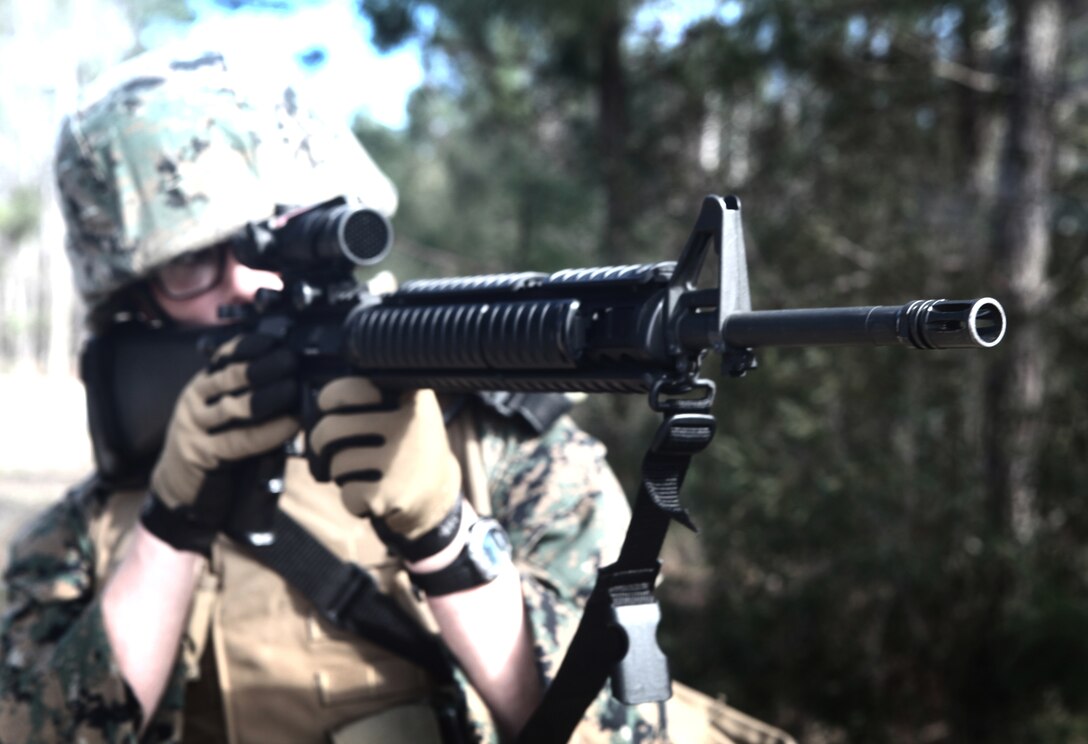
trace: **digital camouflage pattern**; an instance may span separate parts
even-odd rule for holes
[[[622,489],[605,460],[605,447],[564,418],[540,438],[524,440],[485,423],[481,438],[495,516],[510,535],[515,561],[522,576],[522,586],[542,676],[550,683],[581,618],[581,610],[593,589],[599,567],[617,558],[631,513]],[[630,708],[613,699],[607,686],[591,707],[577,735],[594,742],[647,744],[668,741],[656,723],[662,718],[655,704]]]
[[[102,586],[95,574],[95,549],[88,536],[88,526],[103,503],[93,489],[76,489],[27,528],[13,544],[5,578],[9,602],[0,627],[0,743],[5,744],[28,742],[133,742],[139,727],[139,707],[118,672],[104,633],[96,597]],[[495,516],[508,530],[519,566],[541,671],[547,680],[557,670],[565,646],[577,625],[580,604],[588,597],[602,556],[609,561],[616,553],[629,517],[628,505],[604,459],[604,448],[564,417],[541,438],[527,438],[514,422],[481,416],[481,438]],[[664,741],[649,718],[602,695],[589,713],[586,729],[597,733],[592,742],[641,743]],[[147,742],[180,741],[186,670],[179,665],[163,703],[141,740]],[[472,724],[480,741],[497,742],[487,712],[475,707]]]
[[[397,206],[396,190],[343,123],[323,122],[301,103],[294,89],[284,85],[269,92],[229,70],[223,56],[214,52],[188,56],[156,52],[132,59],[86,90],[80,108],[62,121],[54,162],[60,202],[67,228],[67,248],[78,290],[92,310],[127,285],[146,276],[152,268],[184,253],[213,245],[251,222],[272,217],[277,205],[305,206],[342,195],[390,216]]]
[[[78,487],[26,527],[12,543],[5,579],[6,605],[0,628],[0,743],[21,742],[134,742],[142,719],[139,704],[120,675],[105,634],[96,593],[94,550],[86,534],[90,516],[102,506],[94,491]],[[176,677],[148,731],[161,730],[160,720],[169,718],[180,710],[181,675]]]

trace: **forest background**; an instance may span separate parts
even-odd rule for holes
[[[410,99],[406,127],[392,129],[360,116],[356,132],[401,189],[393,269],[402,277],[675,260],[706,193],[737,193],[743,200],[753,304],[757,308],[897,304],[914,298],[995,296],[1008,311],[1009,336],[994,351],[925,353],[896,349],[765,350],[755,373],[719,382],[717,439],[694,464],[684,494],[702,533],[669,536],[662,636],[677,677],[785,728],[804,742],[1088,742],[1088,386],[1084,385],[1088,343],[1088,14],[1081,0],[729,0],[678,33],[653,21],[653,3],[639,0],[361,0],[354,10],[369,19],[378,48],[420,45],[425,77]],[[70,380],[81,338],[46,165],[20,156],[29,138],[52,138],[52,131],[12,131],[13,107],[39,104],[20,96],[14,71],[28,40],[15,0],[0,2],[0,273],[0,351],[5,428],[24,441],[38,416],[13,414],[34,379]],[[641,399],[600,396],[580,406],[580,420],[609,446],[612,464],[633,493],[640,456],[657,423]],[[165,17],[183,24],[193,17],[183,2],[42,1],[36,18],[72,12],[101,27],[104,18],[131,30],[119,55],[139,50],[131,31]],[[3,459],[2,495],[39,492],[65,456],[53,445],[45,465]],[[71,85],[88,79],[112,58],[73,59]],[[382,94],[361,79],[344,85],[344,97]],[[52,420],[39,423],[41,436],[58,441]],[[291,3],[222,1],[223,8]],[[0,514],[10,534],[14,511]]]

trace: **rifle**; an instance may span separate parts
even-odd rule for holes
[[[249,225],[233,247],[241,263],[282,274],[283,291],[260,290],[252,307],[230,310],[238,320],[284,339],[302,357],[302,377],[312,383],[351,370],[390,390],[430,387],[439,392],[513,391],[517,392],[642,393],[664,418],[643,464],[643,482],[618,563],[603,568],[572,646],[543,704],[524,731],[522,742],[566,741],[585,708],[611,673],[615,697],[628,704],[664,700],[671,694],[667,663],[654,638],[660,615],[652,591],[665,530],[672,519],[694,528],[678,497],[689,460],[713,438],[715,382],[702,374],[707,356],[719,356],[724,376],[741,376],[756,367],[755,349],[770,346],[817,345],[902,345],[917,349],[990,348],[1002,341],[1006,327],[1004,310],[996,299],[916,300],[902,305],[757,311],[751,310],[739,199],[707,196],[678,260],[628,266],[569,269],[548,274],[528,272],[410,281],[391,293],[375,296],[354,278],[355,268],[380,261],[392,243],[391,227],[377,212],[351,208],[342,198]],[[203,363],[195,340],[208,331],[163,334],[128,322],[87,345],[82,366],[88,386],[92,437],[100,472],[117,480],[154,463],[176,396],[162,395],[164,385],[178,391]],[[148,393],[146,363],[157,359],[165,374]]]
[[[371,245],[389,246],[388,233],[374,225],[356,249],[344,244],[313,249],[303,258],[280,247],[318,244],[295,237],[315,230],[288,223],[262,238],[243,241],[237,255],[244,264],[283,273],[286,289],[257,298],[259,316],[283,312],[298,319],[295,345],[309,358],[345,357],[353,369],[389,389],[429,387],[441,392],[492,390],[651,393],[655,390],[678,392],[697,386],[702,362],[708,351],[721,355],[727,375],[740,376],[755,366],[754,347],[828,344],[905,345],[922,350],[996,346],[1006,326],[1001,305],[990,298],[965,301],[919,300],[900,306],[751,311],[739,199],[708,196],[679,260],[640,265],[562,270],[551,274],[530,272],[408,281],[401,289],[378,298],[368,297],[353,281],[341,288],[337,277],[353,264],[368,265],[381,255]],[[706,268],[712,244],[717,254],[717,287],[696,290],[696,281]],[[328,271],[334,257],[340,269]]]

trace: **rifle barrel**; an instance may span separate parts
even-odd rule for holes
[[[1000,303],[990,297],[970,300],[916,300],[900,306],[882,306],[733,312],[724,321],[721,335],[726,344],[733,348],[812,345],[904,345],[919,349],[988,348],[997,345],[1004,335],[1006,326],[1005,313]]]

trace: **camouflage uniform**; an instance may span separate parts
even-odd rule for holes
[[[396,190],[345,128],[335,132],[307,114],[289,89],[262,110],[226,77],[223,59],[215,54],[155,61],[114,78],[64,123],[57,146],[56,175],[68,232],[66,247],[94,329],[108,325],[120,309],[112,303],[161,264],[224,239],[246,221],[270,218],[280,204],[306,205],[340,195],[389,215],[396,209]],[[87,485],[76,489],[33,522],[13,544],[6,579],[7,605],[0,629],[0,742],[179,742],[184,735],[202,742],[213,738],[222,721],[187,714],[204,686],[190,682],[201,674],[201,659],[183,644],[168,689],[142,734],[141,708],[122,677],[104,629],[100,598],[108,574],[102,557],[109,549],[92,537],[92,529],[121,497]],[[603,447],[564,418],[541,436],[530,436],[516,424],[492,413],[476,418],[490,510],[509,533],[543,680],[553,677],[602,563],[615,558],[630,510],[604,459]],[[574,740],[617,743],[665,741],[655,721],[664,719],[658,706],[626,707],[614,701],[605,689],[589,711]],[[463,679],[472,729],[480,741],[497,741],[486,711]],[[726,716],[718,730],[748,726],[748,722]],[[751,742],[787,741],[760,732]]]
[[[8,599],[0,646],[0,742],[41,741],[135,741],[140,724],[139,707],[119,673],[104,632],[98,599],[103,578],[95,576],[96,548],[89,538],[87,524],[103,506],[102,493],[78,488],[32,523],[14,543],[6,576]],[[575,628],[603,555],[616,552],[629,516],[627,504],[604,460],[603,447],[564,418],[541,437],[526,437],[517,425],[495,417],[482,417],[481,441],[494,514],[508,531],[519,570],[542,675],[550,679]],[[662,740],[651,720],[602,694],[588,715],[587,730],[610,732],[596,741],[649,742]],[[184,729],[185,678],[192,673],[179,663],[171,684],[142,741],[161,742],[179,741]],[[481,740],[496,741],[489,718],[476,705],[472,722]]]

